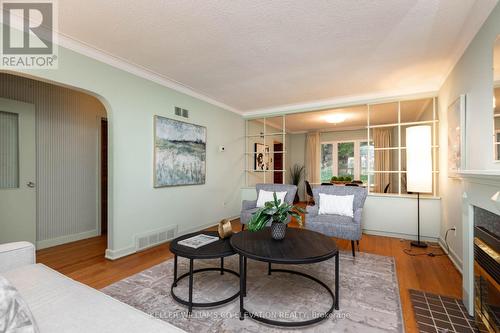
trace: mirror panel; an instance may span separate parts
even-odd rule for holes
[[[494,76],[493,74],[494,80],[493,85],[494,87],[493,97],[493,102],[494,128],[494,132],[493,136],[494,140],[494,157],[496,161],[500,161],[500,34],[495,41],[494,49],[493,64]]]

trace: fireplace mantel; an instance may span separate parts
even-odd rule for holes
[[[457,178],[462,179],[465,181],[474,182],[478,182],[483,183],[481,182],[488,181],[487,185],[500,185],[500,170],[463,170],[459,172]]]
[[[457,174],[457,180],[463,182],[462,210],[463,246],[463,262],[462,266],[463,280],[463,295],[464,303],[470,314],[473,315],[473,279],[474,281],[473,264],[474,257],[473,244],[474,234],[473,227],[474,223],[473,212],[473,207],[476,206],[496,214],[500,214],[500,170],[463,170]]]

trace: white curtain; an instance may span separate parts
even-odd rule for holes
[[[376,150],[374,156],[374,163],[375,171],[391,171],[392,165],[392,154],[391,150]],[[373,131],[373,139],[375,148],[387,148],[391,147],[392,141],[392,129],[376,128]],[[394,184],[391,184],[391,174],[387,173],[375,173],[374,181],[374,192],[380,193],[384,193],[385,188],[388,186],[388,191],[386,192],[391,192],[391,188]]]
[[[319,132],[313,132],[307,134],[306,141],[306,159],[305,163],[306,167],[306,179],[311,183],[320,183],[320,136]]]

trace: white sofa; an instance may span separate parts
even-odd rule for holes
[[[31,243],[25,242],[0,244],[0,274],[9,280],[17,289],[28,305],[33,315],[41,333],[69,332],[74,333],[104,332],[108,333],[117,332],[123,333],[166,332],[185,332],[180,329],[110,297],[94,289],[73,280],[61,274],[42,264],[35,264],[35,248]]]

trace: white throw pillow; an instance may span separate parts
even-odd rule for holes
[[[265,206],[265,203],[270,201],[274,201],[274,198],[273,193],[275,192],[267,191],[260,189],[259,192],[256,206],[257,208],[261,208]],[[277,199],[282,201],[281,202],[282,204],[287,193],[286,191],[284,192],[276,192]]]
[[[328,214],[332,214],[344,216],[353,217],[353,207],[354,195],[339,196],[335,195],[331,195],[320,193],[319,196],[320,197],[319,204],[319,210],[318,214],[321,215]]]
[[[31,333],[39,333],[38,329],[32,314],[28,306],[17,290],[7,279],[0,275],[0,332]]]

